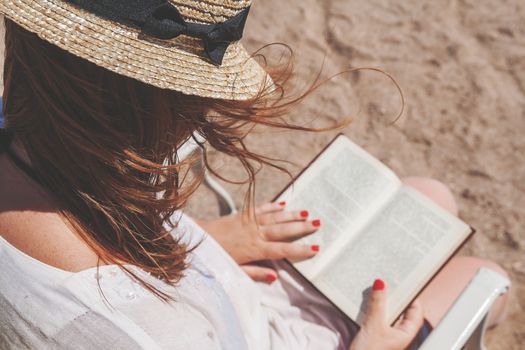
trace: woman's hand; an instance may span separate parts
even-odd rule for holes
[[[277,278],[277,274],[273,269],[252,265],[244,265],[250,262],[267,259],[303,259],[311,257],[319,251],[319,245],[307,245],[290,242],[293,240],[316,231],[320,225],[320,220],[308,220],[309,213],[305,210],[299,211],[285,211],[286,202],[267,203],[255,208],[255,219],[239,213],[228,215],[212,221],[197,221],[209,234],[213,236],[243,269],[251,277],[256,280],[272,282]]]
[[[393,326],[389,326],[386,319],[386,315],[387,293],[384,282],[380,280],[375,280],[368,302],[367,310],[363,324],[360,330],[352,342],[349,350],[399,350],[406,349],[410,344],[423,324],[423,312],[422,307],[419,301],[415,300],[405,312],[403,318],[397,321]]]

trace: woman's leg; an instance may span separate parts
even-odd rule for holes
[[[425,289],[420,296],[424,309],[425,317],[433,327],[435,327],[480,267],[484,267],[489,268],[506,276],[508,274],[498,265],[491,261],[472,257],[461,256],[452,258],[450,261]],[[402,179],[404,183],[413,187],[433,200],[447,210],[455,215],[458,214],[457,204],[451,192],[445,185],[438,181],[433,179],[421,177],[408,177]],[[493,327],[502,321],[506,314],[507,294],[498,298],[492,308],[488,317],[488,327]]]

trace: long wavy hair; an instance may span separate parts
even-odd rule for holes
[[[284,118],[287,108],[299,102],[309,93],[317,88],[318,75],[306,91],[287,99],[283,97],[293,71],[292,59],[283,64],[265,68],[279,89],[269,91],[262,88],[255,98],[245,101],[222,100],[185,95],[175,91],[161,89],[106,70],[48,43],[5,18],[5,56],[3,110],[6,120],[3,135],[15,135],[23,144],[34,169],[41,179],[47,192],[55,202],[58,213],[98,255],[100,261],[117,265],[143,286],[165,301],[173,298],[142,279],[122,264],[132,264],[172,285],[176,285],[187,266],[187,255],[192,249],[170,233],[177,223],[170,220],[174,212],[184,207],[186,201],[199,185],[202,179],[189,173],[193,158],[178,162],[177,149],[196,133],[205,138],[209,147],[238,159],[247,171],[249,185],[248,198],[252,197],[256,169],[264,163],[284,170],[271,159],[252,152],[245,146],[244,139],[253,126],[259,124],[301,130],[315,130],[287,123]],[[265,58],[256,52],[254,56]]]

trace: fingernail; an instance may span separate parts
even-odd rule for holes
[[[267,277],[266,278],[267,282],[271,283],[275,281],[276,280],[276,276],[269,274],[265,276]]]
[[[309,213],[307,210],[304,210],[300,212],[300,216],[304,218],[308,217]]]
[[[286,205],[286,201],[282,201],[278,203],[280,206],[285,206]]]
[[[372,288],[374,291],[383,290],[385,286],[385,285],[384,281],[380,279],[376,279],[373,284],[373,288]]]
[[[320,246],[318,245],[312,245],[311,248],[312,251],[314,251],[318,252],[320,250]]]
[[[315,227],[319,227],[321,224],[320,220],[318,219],[312,221],[312,225]]]

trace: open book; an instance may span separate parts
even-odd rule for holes
[[[389,323],[393,323],[447,261],[473,233],[474,229],[413,188],[403,185],[399,178],[387,167],[351,141],[340,133],[275,200],[286,200],[288,210],[309,209],[312,218],[321,218],[321,228],[315,233],[299,239],[300,243],[321,245],[321,252],[312,258],[300,261],[289,261],[293,266],[334,304],[355,322],[361,325],[371,285],[376,277],[383,279],[387,285],[389,294],[387,315]]]

